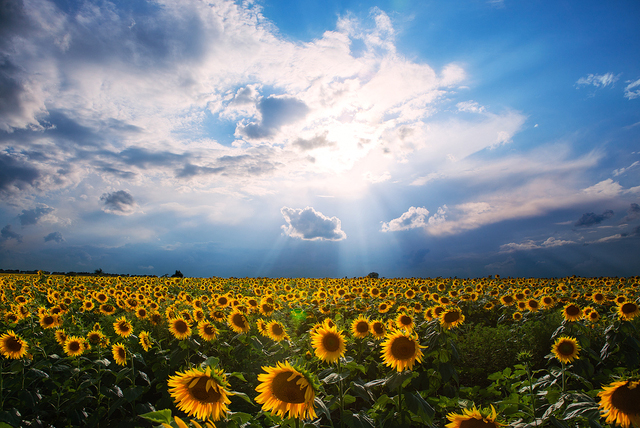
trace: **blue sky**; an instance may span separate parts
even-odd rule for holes
[[[385,277],[449,276],[476,277],[491,275],[532,277],[640,275],[640,6],[637,2],[468,0],[451,2],[398,0],[382,1],[151,1],[7,0],[0,13],[0,269],[83,271],[162,275],[179,270],[189,276],[354,277],[374,271]]]

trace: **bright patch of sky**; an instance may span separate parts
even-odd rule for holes
[[[469,0],[458,2],[395,0],[367,2],[345,1],[204,1],[8,0],[3,7],[0,38],[0,269],[90,271],[161,275],[177,269],[190,276],[362,276],[374,271],[388,277],[433,276],[562,276],[639,275],[640,233],[640,55],[640,7],[637,2],[526,2]]]

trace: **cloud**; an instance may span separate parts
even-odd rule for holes
[[[616,176],[622,175],[624,173],[630,169],[640,165],[640,161],[634,161],[630,166],[617,169],[613,171],[613,175]]]
[[[592,212],[583,214],[581,218],[573,225],[579,228],[583,226],[588,227],[598,224],[614,216],[614,212],[611,210],[607,210],[602,213],[604,214],[597,215]]]
[[[23,227],[29,225],[34,225],[43,217],[49,214],[54,211],[54,208],[49,207],[45,205],[42,205],[30,210],[22,210],[22,214],[18,215],[20,222]]]
[[[485,111],[485,107],[478,104],[477,102],[473,101],[467,101],[463,102],[460,102],[456,104],[458,111],[465,112],[478,113],[482,113]]]
[[[28,186],[33,186],[40,177],[39,171],[35,168],[10,155],[0,154],[0,195],[4,195],[12,193],[18,190],[22,190]]]
[[[0,232],[0,240],[5,241],[10,239],[14,239],[18,241],[18,242],[22,242],[22,236],[16,232],[12,230],[12,229],[11,225],[6,225]]]
[[[542,242],[537,242],[533,240],[527,240],[520,243],[512,243],[504,244],[500,246],[500,252],[504,253],[508,253],[518,251],[525,251],[537,249],[550,248],[562,246],[570,244],[575,244],[575,241],[557,239],[553,237],[549,237],[549,238]]]
[[[99,199],[105,203],[102,209],[105,212],[118,215],[129,215],[134,213],[137,207],[132,195],[123,190],[121,190],[111,193],[104,193]]]
[[[629,83],[625,88],[624,96],[630,100],[635,99],[640,97],[640,88],[634,90],[632,89],[636,88],[640,86],[640,79],[637,80],[632,82],[630,81],[627,82]]]
[[[240,124],[236,130],[236,134],[252,139],[262,139],[274,136],[279,130],[283,126],[304,118],[309,112],[308,106],[303,102],[294,98],[284,97],[275,97],[272,96],[261,99],[257,104],[257,109],[260,114],[260,121],[251,123],[247,125]]]
[[[616,76],[610,72],[603,75],[599,75],[589,74],[588,76],[580,78],[575,84],[579,86],[592,85],[598,87],[605,87],[614,83],[618,80],[619,76]]]
[[[634,221],[640,218],[640,206],[636,203],[631,203],[629,209],[627,210],[627,214],[621,221],[621,223],[625,223],[627,222]]]
[[[285,206],[280,210],[287,224],[282,226],[284,233],[290,237],[297,238],[304,240],[321,240],[338,241],[346,239],[346,233],[341,230],[341,221],[336,217],[327,217],[313,208],[308,206],[303,209],[294,209]]]
[[[64,239],[61,233],[56,231],[49,234],[44,237],[44,241],[47,242],[54,241],[58,243],[64,242]]]
[[[297,147],[304,151],[312,150],[318,148],[324,147],[335,146],[336,144],[335,142],[327,140],[327,136],[328,132],[325,132],[320,135],[315,136],[309,139],[298,138],[293,142],[293,146]]]
[[[429,211],[423,207],[410,207],[407,212],[403,213],[400,217],[387,222],[383,222],[381,228],[381,232],[391,232],[407,230],[417,228],[423,228],[440,224],[445,221],[447,207],[445,204],[443,207],[439,207],[436,214],[429,217]]]

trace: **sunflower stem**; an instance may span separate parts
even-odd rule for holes
[[[339,378],[338,384],[339,392],[339,397],[340,421],[340,427],[344,427],[344,403],[343,384],[343,380],[341,374],[341,358],[338,358],[337,365],[337,370]]]
[[[404,413],[402,405],[403,386],[403,382],[400,382],[398,396],[398,411],[400,418],[400,426],[404,426]]]
[[[565,391],[565,375],[566,365],[563,361],[562,363],[561,362],[562,366],[561,372],[562,378],[562,393],[566,392]]]

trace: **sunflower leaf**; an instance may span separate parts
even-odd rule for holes
[[[233,396],[237,396],[241,398],[245,401],[251,404],[254,404],[251,399],[247,394],[241,392],[235,391],[230,391],[231,395]]]
[[[172,418],[171,409],[163,409],[163,410],[146,413],[139,416],[148,420],[152,422],[161,424],[164,423],[171,423],[173,419]]]

